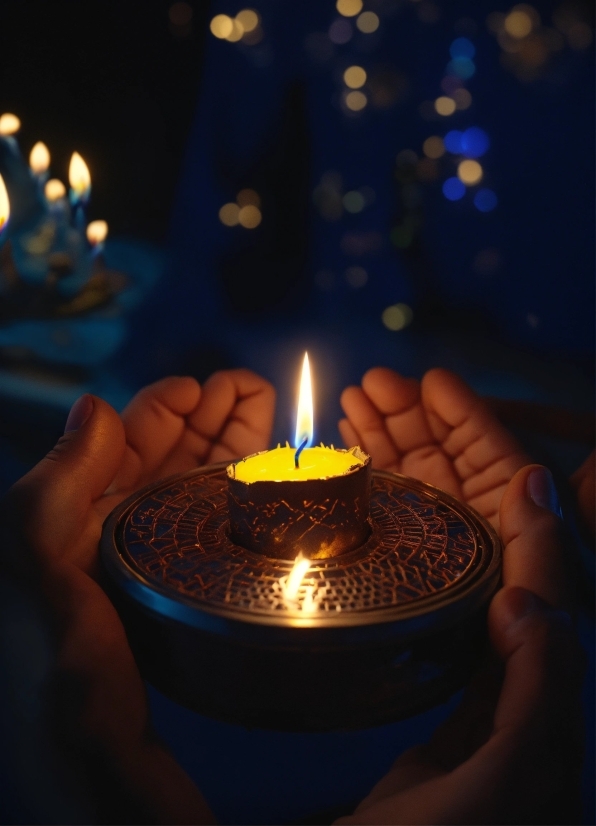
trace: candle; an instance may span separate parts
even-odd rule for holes
[[[39,140],[33,147],[30,153],[29,160],[30,167],[33,173],[37,178],[41,186],[47,180],[50,161],[50,154],[46,145]]]
[[[10,215],[10,204],[6,187],[2,177],[0,174],[0,241],[5,235],[4,229],[8,223]]]
[[[85,227],[85,207],[89,199],[91,188],[91,179],[89,170],[84,160],[78,152],[74,152],[71,158],[69,166],[70,199],[73,210],[73,218],[75,227],[81,230]]]
[[[288,445],[252,455],[228,466],[228,496],[231,538],[239,545],[277,558],[294,559],[300,552],[308,559],[331,557],[355,548],[365,542],[370,533],[369,512],[371,473],[370,458],[358,446],[347,450],[324,446],[308,447],[313,439],[313,414],[312,391],[308,358],[305,353],[300,388],[294,449]]]
[[[105,240],[108,233],[108,223],[104,220],[96,220],[89,223],[86,230],[86,236],[92,248],[92,257],[96,257],[103,249]]]

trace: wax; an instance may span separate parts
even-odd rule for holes
[[[259,481],[301,481],[328,478],[343,475],[352,468],[362,465],[364,460],[351,451],[340,450],[322,445],[304,449],[299,456],[299,468],[295,467],[295,449],[289,446],[280,447],[248,457],[236,463],[234,475],[237,480],[247,483]]]

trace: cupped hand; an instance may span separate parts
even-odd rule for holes
[[[500,509],[504,545],[503,586],[491,603],[488,620],[491,642],[504,667],[504,678],[496,667],[488,665],[469,688],[458,711],[435,732],[429,744],[406,751],[350,817],[341,818],[337,824],[564,824],[581,822],[579,786],[583,751],[581,696],[584,657],[565,609],[571,606],[570,586],[567,574],[566,543],[551,475],[546,469],[535,465],[520,469],[507,488]]]
[[[531,461],[521,447],[490,410],[487,404],[456,375],[444,369],[432,369],[420,381],[403,377],[388,368],[373,368],[364,375],[361,387],[347,387],[340,400],[347,418],[340,421],[339,430],[347,447],[358,444],[372,456],[374,467],[413,477],[445,490],[473,507],[498,528],[499,522],[499,506],[504,490],[516,471]]]

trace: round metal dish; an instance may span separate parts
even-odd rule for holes
[[[484,612],[499,583],[501,549],[498,538],[489,524],[470,508],[435,487],[395,474],[373,470],[371,509],[372,534],[361,547],[336,557],[312,561],[295,601],[286,600],[284,586],[293,561],[266,557],[234,544],[229,537],[225,462],[163,480],[142,490],[118,506],[106,520],[102,537],[102,556],[111,589],[143,675],[172,698],[200,712],[249,726],[315,731],[370,726],[413,714],[446,698],[465,681],[473,669],[485,635]],[[307,589],[310,596],[309,612],[302,607]]]

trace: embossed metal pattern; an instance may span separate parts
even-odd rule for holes
[[[371,504],[372,535],[359,549],[332,559],[313,561],[301,584],[298,599],[308,591],[316,606],[312,615],[318,624],[349,619],[363,621],[369,613],[377,616],[397,607],[455,592],[464,581],[474,580],[493,555],[491,529],[472,511],[437,489],[393,474],[374,471]],[[160,591],[210,611],[245,620],[258,615],[274,619],[301,615],[284,597],[284,586],[292,561],[271,559],[233,544],[228,535],[225,465],[212,466],[159,483],[118,508],[113,535],[120,560],[141,580]]]

